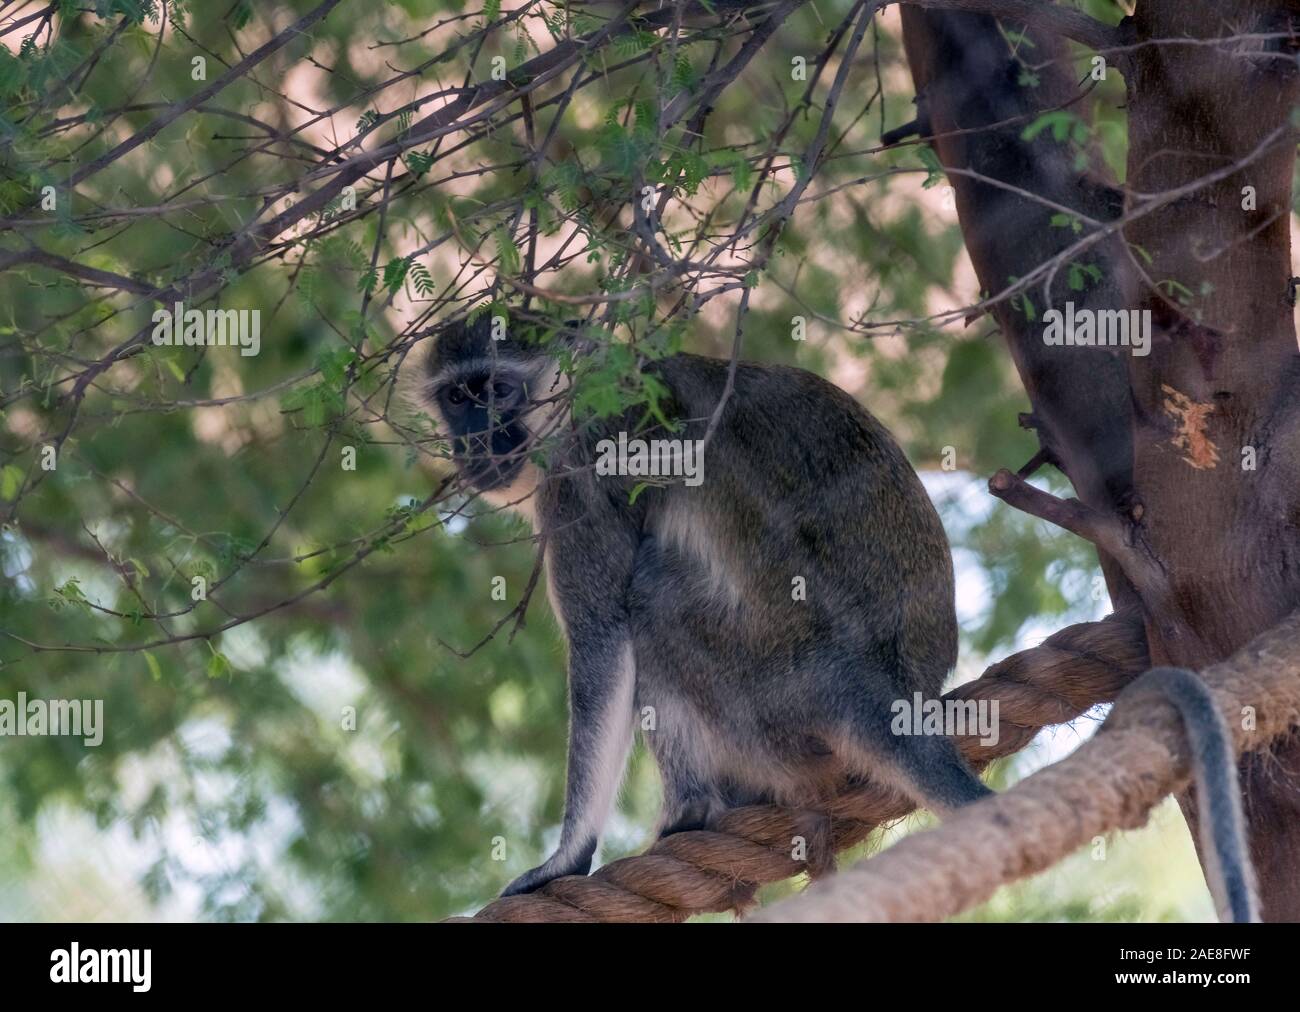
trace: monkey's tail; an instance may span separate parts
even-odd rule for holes
[[[1197,795],[1199,837],[1209,885],[1220,919],[1238,922],[1256,922],[1260,920],[1254,870],[1249,854],[1237,765],[1229,730],[1208,688],[1194,672],[1185,668],[1163,667],[1150,670],[1143,678],[1155,684],[1179,710],[1191,747]]]

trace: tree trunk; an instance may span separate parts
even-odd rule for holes
[[[1036,89],[1018,83],[1022,70],[991,17],[903,9],[904,37],[911,69],[941,162],[1010,183],[1103,223],[1131,217],[1113,237],[1079,254],[1078,261],[1100,267],[1104,280],[1080,294],[1061,282],[1031,290],[1035,320],[1005,302],[993,309],[1024,382],[1044,451],[1070,478],[1081,503],[1030,510],[1095,540],[1116,608],[1139,604],[1144,612],[1152,662],[1199,668],[1224,658],[1300,605],[1300,382],[1290,278],[1290,204],[1296,137],[1289,120],[1300,93],[1291,5],[1277,0],[1141,0],[1134,16],[1120,25],[1125,51],[1106,56],[1126,80],[1129,142],[1126,195],[1079,175],[1046,130],[1029,142],[1021,134],[1036,114],[1077,97],[1077,76],[1066,59],[1041,69]],[[954,173],[959,218],[981,285],[993,295],[1080,239],[1071,230],[1050,227],[1051,207]],[[1300,739],[1243,765],[1247,813],[1266,920],[1300,920]],[[1040,315],[1072,298],[1077,308],[1151,311],[1151,353],[1045,345]],[[1067,55],[1061,40],[1030,31],[1034,65]],[[1248,34],[1289,36],[1206,45],[1171,41]],[[1034,495],[1005,482],[994,490],[1021,507]],[[942,135],[1014,119],[1019,121],[973,134]],[[1181,799],[1185,815],[1194,818],[1194,798]]]

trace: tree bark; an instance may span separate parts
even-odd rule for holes
[[[1202,668],[1227,656],[1300,605],[1300,370],[1290,278],[1290,208],[1296,137],[1289,120],[1299,96],[1296,5],[1278,0],[1143,0],[1118,29],[1127,46],[1106,58],[1125,76],[1129,146],[1125,194],[1076,171],[1047,130],[1029,142],[1021,135],[1029,119],[1080,94],[1064,42],[1039,32],[1028,32],[1040,80],[1036,88],[1021,83],[1022,68],[990,16],[903,9],[904,38],[913,78],[927,112],[934,146],[944,165],[998,179],[1111,225],[1122,215],[1133,219],[1079,257],[1102,270],[1102,281],[1079,294],[1062,283],[1032,290],[1036,319],[1005,303],[993,308],[1025,386],[1044,451],[1069,476],[1080,501],[1071,529],[1093,535],[1116,607],[1141,604],[1153,663]],[[1071,230],[1051,227],[1051,207],[954,172],[959,219],[982,288],[994,294],[1078,241]],[[1300,739],[1243,763],[1243,785],[1265,920],[1300,920]],[[1041,312],[1070,298],[1077,308],[1151,311],[1152,353],[1044,345]],[[1192,42],[1241,35],[1253,38],[1207,45]],[[993,488],[1015,502],[1012,480]],[[1180,798],[1185,815],[1194,819],[1194,797]]]

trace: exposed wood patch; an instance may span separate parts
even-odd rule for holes
[[[1218,464],[1219,455],[1216,447],[1206,432],[1208,416],[1215,410],[1215,404],[1197,402],[1167,384],[1162,384],[1162,392],[1166,395],[1164,410],[1173,417],[1178,430],[1172,444],[1183,451],[1183,459],[1193,467],[1199,469],[1212,469]]]

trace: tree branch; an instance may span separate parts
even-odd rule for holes
[[[891,0],[924,8],[990,15],[1015,21],[1073,40],[1093,50],[1122,47],[1128,40],[1119,29],[1107,25],[1077,10],[1040,0]]]
[[[988,487],[991,494],[1017,509],[1071,532],[1095,545],[1100,549],[1118,557],[1128,551],[1119,522],[1073,498],[1062,499],[1032,485],[1022,477],[1002,468],[989,480]]]

